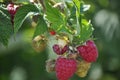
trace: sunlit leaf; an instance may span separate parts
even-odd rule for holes
[[[80,14],[80,10],[81,4],[80,0],[73,0],[74,4],[76,8],[76,13],[78,17]]]
[[[59,10],[53,7],[48,3],[46,1],[46,16],[47,14],[46,18],[50,21],[51,25],[51,27],[55,30],[57,30],[60,26],[64,24],[64,17],[60,12]]]
[[[91,36],[94,29],[93,28],[91,24],[91,23],[84,19],[82,21],[82,25],[80,35],[80,40],[84,42],[84,41],[88,40]]]

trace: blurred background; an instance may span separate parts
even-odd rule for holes
[[[69,80],[120,80],[120,19],[120,0],[84,0],[86,4],[90,4],[91,6],[90,10],[86,12],[86,15],[89,20],[90,18],[92,22],[95,29],[94,34],[93,34],[96,39],[96,41],[95,42],[98,48],[99,52],[99,56],[97,62],[93,63],[88,74],[85,78],[79,78],[79,77],[75,75]],[[33,48],[31,42],[32,44],[32,37],[34,30],[34,28],[30,26],[34,25],[29,17],[28,19],[26,19],[15,39],[13,38],[15,37],[11,37],[9,44],[9,45],[7,48],[3,46],[0,43],[0,80],[57,80],[55,74],[56,73],[47,73],[45,67],[46,61],[50,56],[52,59],[53,55],[51,55],[52,51],[48,51],[51,50],[49,45],[45,50],[44,50],[40,52],[36,52]],[[17,1],[21,1],[23,0],[19,0]],[[58,1],[60,0],[55,0]]]

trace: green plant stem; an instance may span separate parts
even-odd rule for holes
[[[79,22],[79,18],[76,14],[77,26],[77,36],[80,32],[80,26]]]
[[[80,31],[82,31],[82,15],[80,13],[79,17],[80,15],[79,19],[80,27]]]

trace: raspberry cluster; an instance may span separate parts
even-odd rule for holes
[[[50,60],[46,61],[46,69],[48,72],[52,72],[55,71],[57,76],[58,80],[68,80],[75,74],[79,76],[80,77],[85,77],[87,75],[89,68],[90,70],[91,63],[96,61],[98,57],[98,51],[96,46],[93,40],[88,40],[89,39],[88,36],[92,36],[91,35],[85,34],[85,38],[86,36],[87,38],[87,40],[81,39],[80,40],[82,34],[83,36],[85,32],[87,32],[87,31],[92,33],[92,27],[89,31],[89,29],[85,27],[85,29],[83,27],[84,32],[81,34],[80,31],[77,30],[77,28],[79,25],[89,26],[91,26],[91,25],[88,21],[83,19],[84,20],[77,21],[77,25],[78,26],[75,28],[71,28],[74,27],[76,24],[72,23],[72,18],[71,18],[67,20],[67,18],[63,18],[63,21],[66,20],[64,24],[58,25],[59,26],[57,30],[50,28],[51,26],[49,25],[53,24],[49,19],[45,18],[48,27],[45,32],[48,30],[48,31],[50,35],[55,37],[57,41],[52,47],[53,51],[59,56],[54,60]],[[38,52],[43,50],[46,47],[48,39],[47,39],[45,35],[49,35],[45,33],[46,34],[41,34],[37,36],[33,39],[32,45],[34,49]],[[7,9],[11,16],[11,21],[13,25],[14,23],[14,17],[19,7],[14,4],[15,3],[11,3],[7,5]],[[57,8],[63,13],[64,13],[64,9],[65,7],[63,3],[59,3],[57,4],[52,7]],[[78,20],[80,17],[79,18],[76,14],[76,19]],[[34,3],[36,1],[34,0],[30,2]],[[73,27],[69,24],[75,25]],[[82,30],[82,26],[80,26],[81,30]],[[53,22],[55,20],[51,21]],[[63,27],[66,26],[68,27]],[[63,14],[59,14],[61,15]],[[61,17],[63,16],[59,16]],[[44,9],[44,6],[43,7]],[[79,12],[79,9],[78,10]],[[43,11],[44,13],[44,10]],[[57,26],[56,27],[57,29]],[[67,29],[64,29],[65,28]]]
[[[66,39],[61,38],[57,39],[58,41],[58,43],[53,45],[53,50],[58,56],[52,65],[54,64],[54,66],[46,65],[46,68],[49,68],[46,70],[50,70],[47,72],[51,72],[55,71],[56,73],[56,77],[57,75],[58,80],[70,80],[68,79],[72,77],[74,73],[80,77],[85,77],[87,75],[89,68],[90,70],[91,63],[96,61],[98,56],[98,53],[97,48],[93,40],[88,40],[84,43],[81,45],[77,45],[71,48],[71,47],[70,43],[65,40]],[[47,64],[48,64],[52,63],[48,61]]]
[[[14,17],[17,11],[18,8],[20,8],[14,5],[16,4],[13,3],[11,3],[7,5],[7,9],[9,12],[11,16],[11,21],[13,25],[14,23]]]

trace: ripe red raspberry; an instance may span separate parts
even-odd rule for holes
[[[98,56],[98,52],[95,44],[94,41],[90,40],[89,39],[86,43],[86,45],[79,46],[78,45],[77,50],[79,54],[82,58],[83,59],[88,62],[95,62]]]
[[[16,12],[16,8],[15,8],[13,3],[11,3],[7,5],[7,8],[10,14],[14,16]]]
[[[74,59],[70,59],[59,57],[56,62],[55,68],[56,72],[56,77],[57,75],[58,80],[67,80],[71,77],[72,77],[74,73],[75,73],[77,68],[77,64],[75,60]]]
[[[50,31],[51,36],[52,35],[55,35],[57,33],[54,31]]]
[[[61,55],[65,53],[68,49],[68,46],[66,44],[63,48],[61,47],[57,44],[56,44],[54,45],[53,46],[53,50],[56,54]]]
[[[7,9],[9,12],[11,16],[11,22],[14,23],[13,18],[14,20],[14,16],[16,12],[19,7],[15,7],[14,4],[15,3],[11,3],[7,5]]]

